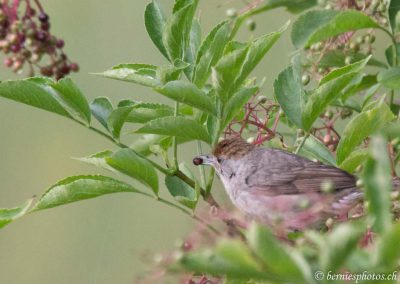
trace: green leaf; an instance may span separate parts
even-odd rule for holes
[[[250,11],[250,15],[254,15],[274,9],[282,7],[285,7],[287,11],[291,12],[292,13],[298,13],[303,12],[303,11],[313,7],[313,6],[317,5],[317,0],[267,0],[262,2],[261,6]]]
[[[165,138],[166,137],[162,135],[152,134],[144,134],[137,138],[130,146],[131,149],[135,151],[135,152],[143,155],[146,156],[151,154],[150,147],[150,146],[154,145],[159,144],[161,140]]]
[[[376,258],[375,265],[376,267],[383,266],[389,269],[393,269],[397,267],[400,256],[400,250],[393,248],[397,248],[400,241],[400,223],[396,223],[388,232],[386,232],[378,242],[376,246]]]
[[[345,66],[334,70],[330,72],[325,76],[321,79],[319,84],[320,86],[330,81],[346,74],[354,72],[358,72],[364,68],[368,62],[370,60],[371,56],[367,56],[367,57],[359,61]]]
[[[172,81],[161,87],[155,88],[156,91],[176,101],[184,103],[199,109],[206,112],[210,114],[216,115],[216,108],[214,104],[207,94],[198,88],[193,84],[189,82],[181,81]]]
[[[326,75],[321,81],[320,86],[309,96],[304,108],[302,116],[302,120],[303,126],[305,130],[309,130],[314,122],[318,117],[325,109],[328,105],[334,101],[340,96],[343,89],[356,77],[358,73],[366,64],[369,59],[369,57],[361,61],[354,63],[350,65],[335,70]]]
[[[161,84],[156,77],[157,66],[146,64],[121,64],[116,66],[115,66],[110,70],[105,71],[102,73],[95,73],[93,74],[98,75],[113,79],[129,82],[131,82],[142,85],[151,87],[155,87]]]
[[[141,157],[136,154],[132,149],[125,148],[117,151],[111,156],[105,158],[108,165],[121,172],[127,175],[136,179],[145,185],[149,186],[156,195],[158,195],[158,189],[159,191],[158,182],[158,177],[156,172],[154,168],[148,161]]]
[[[256,39],[251,43],[242,67],[238,77],[235,82],[236,86],[239,86],[250,74],[258,64],[265,55],[277,41],[281,36],[284,31],[288,28],[290,22],[285,23],[278,31],[262,36]]]
[[[326,25],[335,18],[338,13],[337,11],[329,10],[318,11],[314,10],[315,11],[310,11],[305,13],[299,17],[297,19],[293,24],[291,35],[291,39],[293,44],[296,48],[301,48],[308,45],[308,41],[311,36],[319,29]]]
[[[332,50],[325,53],[322,58],[318,65],[318,67],[324,68],[341,67],[347,65],[346,62],[346,57],[350,56],[352,58],[352,62],[360,61],[368,57],[368,55],[361,53],[353,52],[345,53],[341,50]],[[367,65],[372,66],[384,68],[387,68],[387,65],[373,57],[370,57],[372,58],[368,61]]]
[[[207,143],[211,143],[209,135],[204,127],[197,122],[197,121],[177,116],[179,117],[166,117],[153,120],[147,123],[141,128],[136,131],[136,133],[140,133],[157,134],[161,135],[181,137],[186,139],[199,140],[205,141]]]
[[[200,23],[198,19],[194,19],[192,23],[192,27],[191,27],[189,44],[186,51],[185,55],[184,60],[189,63],[189,67],[184,69],[184,70],[186,77],[190,80],[192,80],[193,76],[194,66],[195,66],[196,56],[200,47],[202,38],[202,32]]]
[[[314,43],[319,42],[334,36],[350,31],[369,28],[381,28],[378,24],[365,14],[354,10],[339,11],[327,10],[322,10],[320,11],[311,11],[306,13],[299,17],[293,25],[292,33],[291,35],[293,44],[298,48],[307,47]]]
[[[151,39],[155,45],[164,56],[168,59],[168,54],[162,40],[163,31],[165,28],[166,22],[165,17],[159,5],[158,1],[152,0],[153,1],[146,6],[145,15],[145,26],[148,33]]]
[[[113,110],[109,115],[107,121],[108,128],[114,138],[118,139],[120,138],[121,130],[129,115],[133,107],[131,106],[126,106],[124,107],[119,107]]]
[[[390,89],[400,89],[400,67],[394,67],[396,68],[392,68],[381,71],[378,75],[378,82],[379,82],[384,86]]]
[[[109,129],[108,124],[108,119],[110,115],[113,110],[113,107],[110,101],[107,97],[99,97],[97,98],[96,98],[91,102],[90,107],[91,112],[96,119],[107,129]]]
[[[397,31],[396,18],[397,15],[400,10],[400,1],[398,0],[392,0],[388,1],[390,2],[388,9],[388,13],[391,29],[393,34]]]
[[[174,113],[173,108],[167,105],[155,103],[137,103],[132,109],[127,118],[126,117],[126,122],[135,123],[145,123],[151,120],[162,117],[168,116],[172,116]]]
[[[333,156],[329,149],[318,139],[312,135],[309,135],[299,153],[301,155],[311,159],[316,159],[326,164],[336,166],[335,158]]]
[[[232,120],[243,108],[244,106],[250,99],[252,97],[259,91],[259,86],[254,86],[256,87],[246,87],[241,89],[230,98],[226,104],[223,110],[223,117],[222,121],[223,121],[222,129],[224,129]]]
[[[213,85],[219,96],[223,102],[226,102],[235,90],[236,86],[235,82],[241,69],[246,57],[247,53],[249,49],[250,45],[245,45],[245,46],[228,53],[221,57],[214,69],[212,69],[213,73],[212,77]]]
[[[179,59],[175,59],[173,65],[160,66],[162,67],[157,68],[157,79],[163,84],[165,84],[170,81],[176,80],[179,78],[182,71],[187,69],[190,65],[190,64],[186,62]]]
[[[304,92],[303,87],[299,79],[297,81],[292,67],[289,67],[280,73],[274,83],[274,90],[275,96],[279,104],[283,111],[287,116],[289,120],[299,128],[303,128],[302,123],[302,116],[304,104]]]
[[[357,168],[357,167],[365,162],[368,157],[368,150],[366,149],[359,149],[351,152],[345,159],[345,160],[340,163],[340,168],[350,173],[354,172]]]
[[[190,34],[192,23],[193,16],[196,8],[198,0],[192,0],[190,1],[185,1],[185,6],[176,11],[168,21],[166,25],[165,29],[163,33],[163,42],[168,54],[171,61],[176,59],[180,59],[184,60],[184,56],[187,49],[189,45],[190,38]]]
[[[198,201],[199,192],[197,191],[179,178],[175,176],[168,176],[168,174],[165,178],[165,184],[169,192],[178,202],[191,209],[195,208]],[[193,175],[184,163],[179,165],[180,170],[184,173],[190,178],[194,179]]]
[[[64,78],[56,82],[53,82],[50,86],[56,90],[56,95],[59,96],[59,100],[60,104],[64,106],[64,108],[68,110],[72,117],[76,117],[84,122],[89,126],[91,119],[91,115],[89,106],[86,98],[79,89],[73,82],[70,78]]]
[[[241,279],[245,279],[249,278],[256,279],[261,279],[266,278],[268,274],[261,271],[260,265],[256,262],[245,244],[239,241],[225,240],[219,244],[213,251],[208,250],[200,253],[190,253],[186,255],[181,259],[181,263],[188,269],[202,274],[205,273],[209,273],[215,275],[226,275]]]
[[[175,0],[175,2],[173,8],[173,14],[174,14],[183,8],[187,5],[192,3],[192,0]]]
[[[213,77],[213,83],[216,90],[222,101],[226,102],[236,91],[265,55],[280,37],[283,32],[287,28],[289,23],[286,23],[279,31],[268,34],[258,38],[247,44],[226,54],[220,59],[215,67]]]
[[[390,229],[392,222],[390,194],[392,189],[391,163],[387,151],[387,141],[382,137],[379,136],[372,139],[370,145],[370,156],[366,162],[362,176],[362,179],[365,185],[365,194],[369,203],[368,210],[373,220],[373,231],[379,233],[384,233]]]
[[[231,23],[228,21],[224,21],[213,28],[211,32],[207,36],[201,44],[197,54],[196,61],[196,65],[194,70],[193,81],[197,86],[201,88],[206,82],[211,72],[211,67],[215,65],[222,55],[225,47],[230,37],[231,27]]]
[[[333,229],[333,231],[327,236],[325,241],[325,245],[320,248],[320,261],[323,272],[334,271],[332,272],[338,271],[344,266],[345,262],[350,256],[354,250],[357,246],[360,239],[365,230],[360,224],[354,223],[350,224],[341,224]]]
[[[385,50],[385,56],[387,61],[390,66],[396,66],[398,63],[395,62],[395,57],[399,58],[400,54],[400,44],[398,43],[395,44],[397,45],[389,45]]]
[[[122,192],[139,192],[134,188],[127,184],[109,177],[98,175],[80,175],[78,176],[73,176],[62,180],[52,186],[45,192],[32,210],[36,211],[50,208],[86,199],[93,198],[106,194]]]
[[[113,152],[110,150],[105,150],[100,152],[99,152],[89,156],[88,157],[76,158],[75,159],[82,162],[93,165],[99,168],[101,168],[114,172],[114,173],[117,172],[116,170],[106,163],[108,162],[104,159],[113,155]]]
[[[357,76],[349,86],[344,89],[343,94],[341,98],[342,101],[347,101],[350,97],[358,94],[363,91],[365,91],[370,88],[376,85],[377,83],[377,79],[376,75],[366,75],[364,76]],[[356,81],[354,80],[357,79]]]
[[[385,124],[394,119],[394,116],[385,102],[381,101],[382,102],[377,102],[375,106],[369,109],[364,110],[359,114],[353,118],[351,120],[346,126],[343,133],[342,137],[338,145],[337,150],[337,163],[340,165],[349,155],[355,147],[359,145],[363,140],[373,133],[382,128]]]
[[[7,81],[0,83],[0,97],[8,98],[9,99],[25,104],[38,108],[52,112],[63,116],[71,118],[70,114],[66,111],[60,103],[53,95],[53,94],[31,79],[32,80],[25,80]]]
[[[279,243],[272,233],[262,226],[253,224],[248,232],[247,237],[250,247],[254,252],[264,263],[268,271],[280,276],[283,279],[295,281],[299,283],[307,282],[306,279],[311,279],[311,270],[304,258],[299,254],[295,257],[294,255],[295,251],[284,246]]]
[[[0,228],[4,227],[16,219],[21,217],[27,213],[33,201],[33,197],[32,199],[27,200],[24,204],[18,207],[10,208],[0,208]]]

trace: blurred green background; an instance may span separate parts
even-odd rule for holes
[[[146,266],[142,259],[147,253],[165,251],[173,247],[175,241],[189,232],[193,225],[192,220],[176,211],[147,198],[131,194],[117,194],[81,202],[26,216],[0,231],[0,283],[14,284],[27,283],[135,283],[135,277],[146,272]],[[166,63],[148,38],[144,25],[143,15],[146,4],[151,0],[115,0],[111,1],[43,0],[42,4],[51,18],[52,32],[66,41],[65,50],[69,57],[80,64],[82,70],[72,77],[84,93],[91,99],[97,96],[108,96],[114,103],[125,98],[148,101],[164,101],[161,97],[143,87],[93,76],[87,73],[102,71],[118,63],[127,62],[151,63],[157,65]],[[34,195],[39,195],[49,186],[66,176],[84,173],[98,173],[96,169],[72,159],[115,147],[101,137],[66,119],[7,100],[0,99],[0,207],[14,207]],[[288,63],[292,46],[289,40],[290,32],[286,32],[283,38],[273,48],[257,70],[255,75],[266,78],[264,94],[271,98],[272,83],[277,74]],[[204,34],[225,17],[225,10],[232,7],[244,7],[244,1],[210,1],[201,1],[199,10]],[[243,28],[239,35],[241,40],[274,31],[284,24],[290,16],[281,9],[273,12],[256,17],[257,28],[253,34]],[[194,148],[189,144],[183,146],[181,159],[189,163],[195,154]],[[2,66],[0,73],[1,80],[19,78]],[[167,13],[174,1],[159,0]],[[214,190],[222,192],[219,180]]]

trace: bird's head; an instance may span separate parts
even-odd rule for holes
[[[248,143],[240,137],[231,138],[225,139],[219,142],[213,150],[211,154],[198,156],[193,159],[193,163],[196,165],[211,165],[217,169],[218,167],[223,161],[231,159],[231,160],[235,160],[239,159],[247,154],[255,148],[256,146],[252,144]]]

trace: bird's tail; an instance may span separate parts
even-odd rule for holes
[[[351,210],[356,206],[364,201],[365,197],[364,192],[359,188],[354,188],[348,190],[342,194],[340,196],[332,205],[332,208],[334,212],[338,215],[340,215]],[[392,185],[394,193],[395,192],[400,192],[400,178],[398,177],[394,177],[392,181]]]

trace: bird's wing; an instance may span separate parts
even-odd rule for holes
[[[259,162],[253,165],[245,181],[251,190],[262,191],[262,194],[274,195],[283,194],[288,194],[311,193],[321,191],[321,185],[327,182],[331,182],[335,191],[340,191],[345,189],[354,188],[356,181],[354,176],[338,168],[311,161],[305,158],[283,151],[275,149],[267,149],[261,148],[254,152]]]

